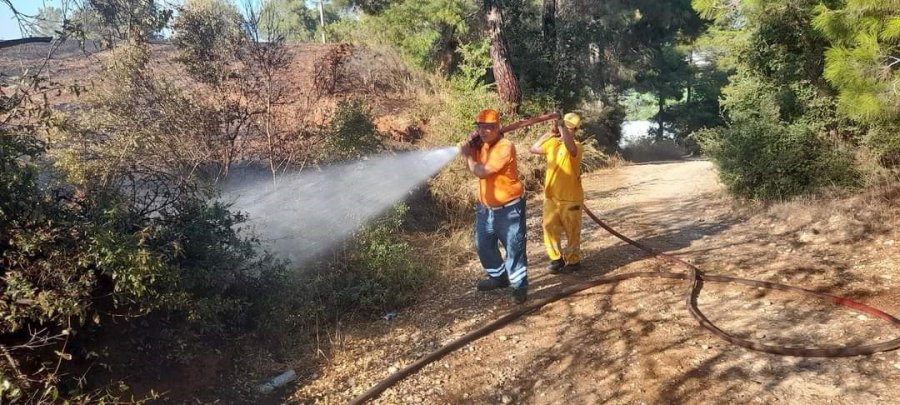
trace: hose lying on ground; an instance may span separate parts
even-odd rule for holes
[[[716,327],[698,308],[697,299],[704,281],[742,284],[747,286],[793,292],[828,301],[884,320],[900,329],[900,320],[876,308],[841,297],[788,285],[726,276],[704,274],[695,266],[671,255],[658,251],[633,240],[623,235],[603,222],[585,206],[585,213],[602,228],[623,241],[642,250],[659,259],[675,266],[682,266],[687,269],[687,273],[663,272],[635,272],[601,277],[566,287],[549,297],[533,301],[516,309],[508,314],[465,335],[428,354],[406,367],[390,375],[378,384],[353,400],[350,404],[360,404],[378,397],[381,393],[400,381],[431,363],[462,347],[503,327],[522,316],[535,311],[548,304],[598,285],[615,283],[634,278],[661,278],[685,280],[690,281],[690,287],[686,293],[685,301],[689,312],[700,324],[703,328],[730,343],[752,350],[781,355],[804,357],[847,357],[865,355],[892,350],[900,348],[900,337],[872,345],[813,348],[799,348],[768,345],[733,336]]]

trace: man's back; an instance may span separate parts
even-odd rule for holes
[[[544,188],[545,197],[551,198],[563,201],[581,202],[585,198],[581,182],[581,158],[583,154],[583,145],[576,141],[577,153],[574,157],[567,149],[559,137],[547,140],[541,147],[545,151],[547,158],[547,167],[545,175]]]

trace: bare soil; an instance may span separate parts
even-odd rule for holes
[[[683,300],[685,282],[645,279],[598,287],[557,302],[438,361],[389,390],[379,399],[380,403],[741,403],[895,403],[900,394],[900,351],[847,359],[807,359],[763,354],[731,346],[701,329],[686,311]],[[816,199],[765,206],[738,202],[724,196],[712,165],[704,160],[631,165],[597,172],[584,177],[588,208],[619,230],[641,242],[689,260],[709,272],[785,283],[844,295],[900,315],[898,211],[893,203],[867,194],[827,200]],[[418,305],[400,312],[396,318],[349,326],[323,337],[332,349],[313,360],[309,355],[277,364],[296,368],[301,376],[298,384],[278,400],[300,403],[344,403],[417,358],[513,309],[510,291],[478,293],[473,284],[483,276],[472,251],[468,265],[446,270],[440,283],[434,285]],[[900,333],[881,321],[823,303],[784,293],[708,282],[698,303],[712,321],[731,333],[774,344],[816,346],[865,343],[890,339]],[[608,234],[585,218],[583,246],[586,256],[581,272],[556,277],[545,272],[547,261],[540,240],[540,196],[529,202],[529,272],[532,300],[548,296],[563,286],[593,277],[623,272],[671,269]]]

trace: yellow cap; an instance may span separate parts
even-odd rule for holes
[[[496,110],[490,109],[484,109],[477,115],[476,120],[476,124],[499,124],[500,121],[499,114]]]
[[[570,129],[579,129],[581,124],[581,118],[578,114],[574,113],[566,113],[563,119],[566,127]]]

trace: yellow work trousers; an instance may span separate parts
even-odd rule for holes
[[[581,259],[580,242],[582,211],[582,203],[561,201],[550,198],[545,198],[543,208],[543,219],[542,223],[544,243],[550,260],[564,259],[566,263],[572,264],[579,263]],[[566,239],[566,246],[562,249],[562,238],[564,232]]]

